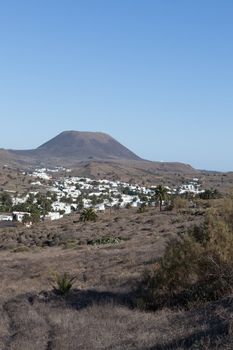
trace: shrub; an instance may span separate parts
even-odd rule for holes
[[[22,222],[24,224],[30,223],[32,219],[31,218],[29,214],[25,214],[23,217]]]
[[[188,207],[188,203],[187,199],[177,196],[178,197],[174,198],[173,203],[173,208],[176,209],[184,209]]]
[[[96,221],[97,217],[98,217],[94,209],[92,208],[86,208],[88,209],[83,209],[83,210],[80,215],[80,220],[81,222],[92,221]]]
[[[208,199],[206,200],[213,199],[217,199],[221,197],[221,196],[220,192],[216,189],[215,190],[211,189],[211,190],[208,189],[203,192],[199,194],[199,197],[202,199]]]
[[[146,212],[146,204],[144,203],[138,208],[137,213],[142,213]]]
[[[55,292],[62,295],[66,295],[70,290],[73,286],[74,282],[76,281],[76,277],[74,276],[69,275],[68,273],[64,272],[64,273],[55,275],[55,280],[56,284],[53,288]]]
[[[177,240],[169,242],[163,257],[157,261],[150,271],[146,271],[139,284],[137,291],[138,295],[137,302],[141,307],[148,309],[156,309],[166,306],[182,306],[189,307],[196,304],[212,300],[216,300],[232,291],[233,283],[233,223],[232,219],[233,215],[233,210],[226,213],[224,201],[222,207],[217,210],[209,211],[206,215],[204,223],[199,226],[195,226],[185,234],[181,234]],[[230,208],[233,208],[233,198],[232,200]]]
[[[86,243],[89,245],[96,245],[113,244],[117,244],[122,242],[123,241],[127,241],[128,239],[129,238],[118,237],[120,236],[115,237],[106,236],[96,239],[90,240]]]

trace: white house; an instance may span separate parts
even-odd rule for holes
[[[99,211],[105,211],[105,204],[103,203],[99,204],[98,203],[95,207],[96,210]]]
[[[56,220],[57,220],[63,217],[64,216],[59,213],[61,212],[49,212],[47,216],[46,214],[46,218],[50,219],[51,221]]]
[[[55,211],[64,211],[65,214],[70,214],[71,212],[71,205],[69,204],[67,204],[63,202],[57,202],[59,201],[55,202],[52,205],[52,209]]]
[[[22,212],[14,211],[13,214],[13,218],[15,221],[22,222],[25,215],[26,215],[30,216],[31,214],[27,212]]]
[[[0,213],[0,221],[12,221],[13,219],[13,218],[12,214],[8,213]]]

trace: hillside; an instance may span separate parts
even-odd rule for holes
[[[10,151],[19,155],[31,157],[35,159],[41,159],[45,161],[53,161],[58,158],[71,163],[83,160],[93,159],[100,160],[104,159],[113,160],[123,159],[130,160],[141,160],[138,156],[110,136],[106,134],[98,132],[65,131],[38,147],[37,149],[25,151]]]
[[[25,168],[39,166],[63,166],[77,169],[80,173],[96,177],[100,176],[105,177],[123,179],[129,179],[133,177],[139,180],[148,176],[153,181],[154,176],[161,172],[189,174],[197,172],[189,165],[176,162],[171,163],[159,162],[155,162],[144,160],[110,136],[106,134],[98,132],[65,131],[35,149],[29,150],[0,150],[0,165],[7,164],[13,166]]]
[[[88,159],[92,158],[99,159],[119,159],[140,160],[140,157],[139,157],[117,141],[113,138],[105,133],[95,132],[65,131],[39,147],[38,146],[37,152],[44,153],[47,155],[62,157],[73,157],[76,159]]]
[[[92,160],[92,161],[81,162],[76,165],[73,171],[74,175],[84,176],[97,179],[105,178],[111,180],[116,180],[128,182],[147,183],[147,184],[154,183],[158,183],[175,184],[180,181],[180,173],[183,176],[194,176],[199,172],[187,164],[180,163],[154,162],[143,160],[139,161],[129,160],[131,161],[120,160],[112,162],[110,161],[96,161]]]
[[[133,307],[134,297],[134,286],[146,269],[153,267],[158,258],[162,256],[168,240],[176,237],[178,232],[182,231],[194,224],[198,224],[204,218],[194,215],[192,211],[185,214],[170,212],[159,213],[155,208],[151,208],[141,215],[132,209],[115,211],[99,215],[97,222],[79,223],[77,214],[64,218],[61,222],[41,223],[29,229],[24,227],[0,229],[0,257],[2,282],[0,288],[1,301],[0,342],[0,349],[35,350],[91,350],[95,349],[106,350],[142,350],[232,349],[232,296],[189,310],[168,308],[151,312],[146,312],[137,307]],[[66,271],[78,277],[74,287],[66,297],[53,293],[53,274]],[[121,237],[120,242],[105,243],[97,240],[105,237]]]

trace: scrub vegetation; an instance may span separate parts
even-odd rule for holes
[[[8,350],[36,349],[40,350],[111,349],[176,350],[191,349],[229,349],[233,347],[232,328],[233,310],[232,306],[233,266],[233,197],[229,193],[214,199],[210,196],[195,199],[176,197],[169,206],[147,207],[141,211],[136,208],[107,210],[95,217],[95,221],[80,219],[82,212],[67,215],[60,220],[52,222],[47,221],[36,223],[30,227],[22,225],[0,228],[0,255],[1,273],[0,296],[1,308],[0,331],[0,348]]]

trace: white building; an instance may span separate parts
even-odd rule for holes
[[[14,211],[13,214],[13,218],[15,221],[22,222],[25,215],[26,215],[30,216],[31,214],[27,212],[22,212]]]
[[[0,213],[0,221],[12,221],[13,219],[13,218],[12,214],[8,213]]]

